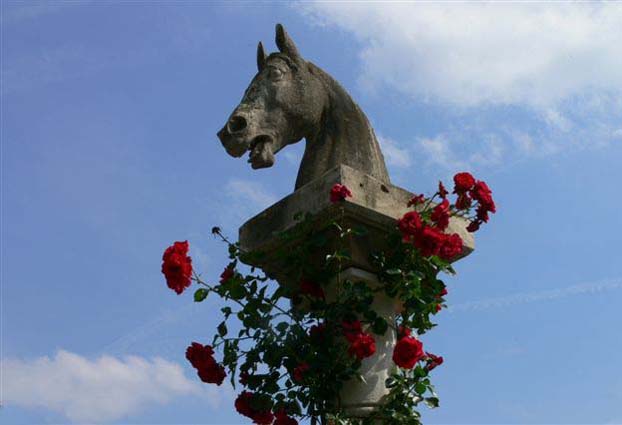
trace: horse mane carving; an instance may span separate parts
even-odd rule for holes
[[[317,66],[301,57],[295,45],[282,26],[276,25],[276,43],[280,51],[266,57],[262,44],[258,44],[257,55],[258,71],[246,91],[242,100],[218,135],[224,147],[231,156],[240,157],[249,150],[249,161],[254,169],[273,166],[275,154],[287,145],[306,139],[306,146],[294,188],[299,188],[340,164],[344,164],[368,174],[385,183],[390,183],[384,159],[374,132],[365,114],[338,82]]]

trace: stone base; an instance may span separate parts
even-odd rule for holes
[[[242,250],[246,252],[261,253],[244,259],[247,264],[260,267],[270,276],[283,284],[288,280],[288,265],[277,261],[278,252],[292,248],[299,242],[295,238],[288,240],[281,238],[282,233],[286,231],[295,232],[298,223],[294,217],[301,212],[313,214],[313,223],[320,234],[331,220],[340,219],[351,228],[364,227],[368,233],[363,236],[351,236],[346,242],[346,248],[351,256],[351,260],[342,265],[344,269],[348,267],[354,267],[373,273],[377,272],[369,261],[370,253],[386,248],[385,236],[395,228],[397,220],[409,210],[408,203],[414,194],[399,187],[383,183],[372,177],[345,165],[340,165],[279,201],[243,224],[239,231],[239,239]],[[463,219],[452,218],[447,233],[459,233],[464,243],[463,251],[454,261],[467,255],[474,250],[474,242],[473,235],[466,231],[467,221]],[[331,188],[337,183],[347,186],[352,193],[352,197],[335,204],[330,202],[329,195]],[[326,253],[330,252],[331,245],[329,243],[324,249],[315,253],[316,258],[309,258],[310,263],[323,261]]]

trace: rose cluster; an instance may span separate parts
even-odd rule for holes
[[[163,255],[163,261],[161,270],[166,279],[168,287],[175,291],[179,295],[191,284],[192,268],[192,260],[188,255],[189,245],[187,241],[180,242],[178,241],[166,249]]]
[[[458,234],[447,234],[443,232],[449,222],[449,206],[448,201],[444,200],[441,204],[437,205],[433,210],[431,215],[432,225],[425,222],[420,213],[416,211],[407,212],[402,218],[398,220],[398,227],[401,233],[404,242],[411,243],[420,250],[422,256],[426,257],[435,255],[447,260],[451,259],[458,255],[462,252],[463,241]]]
[[[284,410],[280,409],[273,413],[268,408],[260,407],[261,403],[257,394],[248,391],[244,391],[235,399],[235,407],[238,412],[239,413],[251,419],[255,424],[264,425],[297,425],[298,423],[295,419],[288,416]]]
[[[443,357],[424,352],[422,343],[415,337],[411,335],[411,329],[401,326],[398,328],[398,341],[394,348],[392,358],[395,364],[400,367],[406,369],[411,369],[420,361],[425,360],[425,369],[430,371],[443,363]]]
[[[371,356],[376,352],[375,340],[369,333],[363,332],[360,321],[355,320],[353,321],[343,321],[342,324],[343,334],[349,343],[348,353],[352,356],[354,356],[360,360]]]
[[[484,181],[478,181],[469,172],[463,172],[454,175],[454,192],[458,197],[455,206],[457,210],[470,210],[473,206],[473,200],[477,204],[476,209],[476,214],[467,229],[470,233],[478,230],[481,224],[489,221],[489,213],[496,213],[496,206],[492,196],[492,192]]]
[[[476,180],[470,173],[462,172],[454,176],[454,192],[458,198],[453,206],[447,198],[449,193],[441,181],[437,192],[432,199],[437,196],[441,197],[441,202],[432,207],[431,201],[426,203],[424,195],[415,195],[407,205],[416,207],[417,211],[410,211],[397,221],[404,242],[410,243],[417,248],[423,257],[436,256],[446,260],[451,260],[462,252],[463,242],[460,236],[456,233],[450,234],[445,233],[452,215],[468,215],[475,206],[475,214],[467,228],[470,233],[478,230],[481,224],[488,221],[490,213],[496,213],[496,208],[491,191],[485,182]]]
[[[186,351],[186,358],[197,371],[198,376],[203,382],[221,385],[226,375],[225,371],[223,366],[217,363],[213,357],[214,352],[211,346],[201,344],[193,341]]]

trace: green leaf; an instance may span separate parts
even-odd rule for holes
[[[358,226],[354,228],[353,227],[352,232],[357,236],[363,236],[368,234],[368,230],[366,227]]]
[[[377,317],[374,321],[372,325],[372,329],[375,334],[380,335],[384,335],[388,328],[388,324],[386,320],[381,317]]]
[[[402,273],[403,272],[399,269],[394,268],[394,269],[385,270],[388,275],[401,275]]]
[[[439,399],[436,397],[429,397],[424,400],[427,405],[431,408],[435,408],[439,407]]]
[[[415,392],[416,390],[417,394],[421,394],[425,393],[426,389],[427,389],[426,385],[420,382],[415,385]]]
[[[281,322],[276,326],[276,330],[280,332],[280,333],[284,333],[287,329],[289,326],[289,324],[285,322]]]
[[[196,290],[194,294],[194,301],[197,302],[201,302],[206,299],[209,293],[210,292],[206,289],[204,288],[200,288]]]
[[[220,336],[223,337],[227,334],[228,330],[224,321],[219,324],[217,329]]]

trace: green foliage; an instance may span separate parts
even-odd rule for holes
[[[366,331],[379,335],[396,331],[400,325],[412,329],[414,334],[422,335],[435,326],[429,318],[437,312],[444,284],[438,277],[440,272],[453,273],[450,264],[436,257],[423,258],[412,245],[402,243],[398,230],[387,236],[387,244],[391,249],[373,254],[371,261],[378,271],[380,287],[371,288],[363,282],[340,279],[341,264],[351,259],[345,247],[344,239],[366,236],[369,230],[362,227],[351,229],[340,220],[328,223],[324,228],[318,229],[313,217],[307,214],[297,214],[298,226],[280,236],[285,248],[277,252],[277,257],[290,268],[289,273],[297,279],[308,279],[319,284],[331,282],[336,288],[329,300],[300,293],[298,289],[275,284],[260,270],[252,269],[250,274],[243,274],[237,267],[239,261],[261,258],[264,254],[242,252],[237,243],[232,243],[222,236],[219,229],[214,233],[227,242],[231,268],[235,270],[233,277],[218,285],[209,285],[195,275],[195,281],[203,286],[194,293],[195,302],[203,301],[211,291],[228,302],[221,310],[223,317],[211,344],[223,353],[223,364],[230,375],[231,384],[236,388],[239,378],[246,389],[256,394],[252,404],[255,409],[285,410],[289,414],[337,424],[370,424],[379,419],[383,424],[420,424],[418,406],[422,402],[431,408],[438,407],[439,401],[430,382],[425,364],[419,364],[411,370],[400,369],[387,380],[386,384],[390,391],[382,410],[366,420],[355,420],[344,416],[340,408],[339,395],[345,382],[360,376],[361,361],[348,353],[348,342],[343,336],[342,322],[359,319]],[[371,307],[374,297],[380,292],[397,299],[403,307],[395,322],[379,316]],[[321,264],[310,264],[308,258],[319,251],[328,251]],[[237,320],[242,326],[237,336],[229,334],[229,320]],[[300,379],[296,379],[294,371],[303,363],[309,366]]]

